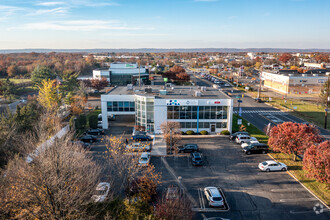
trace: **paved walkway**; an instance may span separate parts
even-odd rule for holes
[[[165,156],[167,155],[166,150],[166,144],[164,138],[163,140],[163,135],[155,135],[154,137],[153,146],[151,151],[151,155],[154,156]]]

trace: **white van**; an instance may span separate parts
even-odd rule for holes
[[[139,162],[139,166],[147,166],[149,164],[150,160],[150,153],[144,152],[143,152],[140,157]]]

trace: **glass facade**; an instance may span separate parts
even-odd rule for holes
[[[227,106],[199,106],[199,113],[197,110],[198,106],[167,106],[167,119],[197,119],[197,113],[198,115],[200,120],[207,119],[227,119]]]
[[[154,103],[153,99],[149,99],[148,98],[144,99],[138,99],[135,101],[136,107],[136,125],[143,126],[147,132],[152,132],[154,131]]]
[[[135,110],[135,103],[133,102],[128,102],[114,101],[111,101],[107,102],[107,111],[110,112],[134,112]]]

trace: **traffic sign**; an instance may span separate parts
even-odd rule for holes
[[[167,82],[168,80],[168,78],[163,78],[164,82]]]
[[[237,122],[238,125],[241,125],[242,123],[242,119],[238,119]]]

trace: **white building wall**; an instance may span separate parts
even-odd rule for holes
[[[110,80],[110,74],[109,70],[93,70],[93,78],[96,79],[107,78],[109,82]]]
[[[154,102],[154,120],[155,132],[156,134],[160,134],[161,132],[160,125],[165,121],[167,121],[167,109],[166,100],[164,99],[155,99]]]

